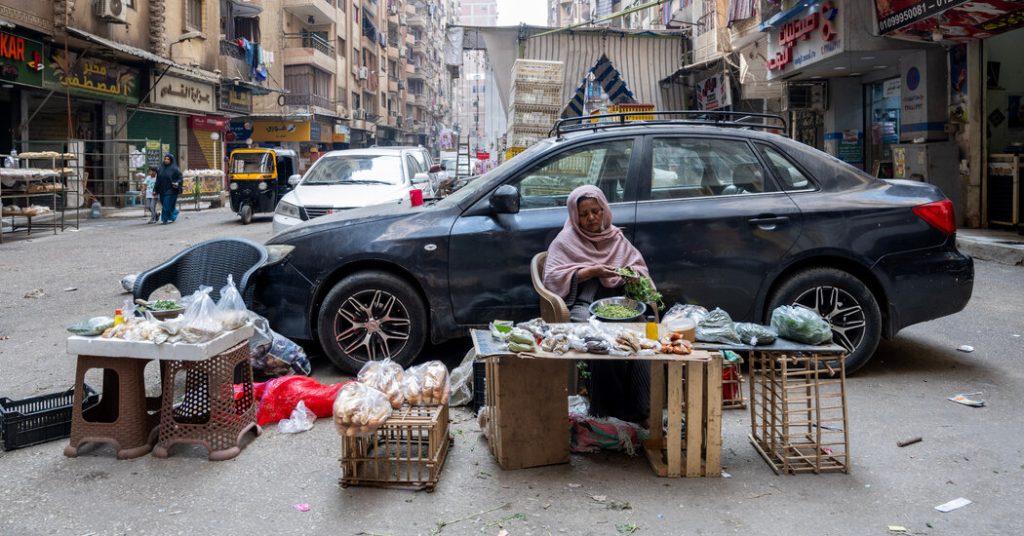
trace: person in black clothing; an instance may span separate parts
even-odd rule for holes
[[[176,205],[177,198],[182,189],[182,183],[183,179],[181,171],[174,161],[173,155],[167,154],[164,158],[163,163],[157,171],[157,175],[155,191],[160,197],[162,209],[161,214],[161,224],[173,223],[176,219],[178,212]]]

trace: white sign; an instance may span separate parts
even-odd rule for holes
[[[694,88],[697,107],[700,110],[714,110],[731,105],[731,92],[729,86],[728,80],[723,74],[719,73],[696,83]]]
[[[216,89],[213,85],[201,82],[165,74],[162,78],[154,74],[152,78],[152,88],[149,99],[151,103],[171,107],[179,108],[195,112],[215,112],[217,103],[217,96]]]
[[[844,51],[844,36],[840,32],[842,25],[842,11],[836,2],[823,2],[812,11],[799,16],[771,29],[768,38],[768,79],[775,79],[792,73],[826,58],[834,56]]]
[[[899,97],[901,88],[901,79],[897,78],[895,79],[886,80],[883,84],[883,98]]]

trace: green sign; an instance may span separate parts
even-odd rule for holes
[[[81,59],[76,51],[67,53],[62,49],[51,47],[43,83],[44,87],[79,95],[105,99],[130,104],[138,104],[141,96],[140,75],[138,70],[111,62],[86,57]]]
[[[0,31],[0,80],[36,87],[42,87],[44,64],[43,43],[9,33]]]

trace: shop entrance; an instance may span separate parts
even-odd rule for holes
[[[893,178],[893,167],[892,146],[900,142],[900,103],[901,81],[899,77],[865,85],[865,123],[867,127],[866,160],[867,170],[876,177]]]
[[[1021,182],[1024,174],[1024,166],[1021,162],[1024,157],[1024,70],[1020,66],[1020,52],[1024,47],[1024,29],[1019,29],[991,37],[983,41],[985,63],[982,67],[985,81],[984,115],[987,162],[986,185],[987,222],[994,227],[1017,228],[1024,231],[1024,186]]]

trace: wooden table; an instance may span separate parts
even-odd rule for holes
[[[566,373],[571,363],[578,360],[611,360],[632,359],[649,361],[651,365],[650,436],[644,444],[644,451],[655,472],[661,477],[698,476],[718,477],[721,473],[721,402],[722,359],[720,353],[698,350],[689,355],[659,354],[651,356],[622,357],[572,352],[561,355],[539,352],[528,354],[512,354],[486,330],[470,330],[478,356],[488,357],[488,405],[490,409],[492,451],[504,469],[515,469],[568,461],[568,442]],[[542,447],[548,444],[559,445],[559,450],[549,453],[519,455],[508,450]],[[503,378],[499,363],[507,359],[512,376]],[[668,408],[667,433],[663,433],[661,424],[666,403]],[[643,334],[643,324],[622,324]],[[684,413],[686,417],[685,441],[682,426]],[[545,401],[542,408],[537,408],[536,399]],[[684,385],[684,368],[688,380]]]

